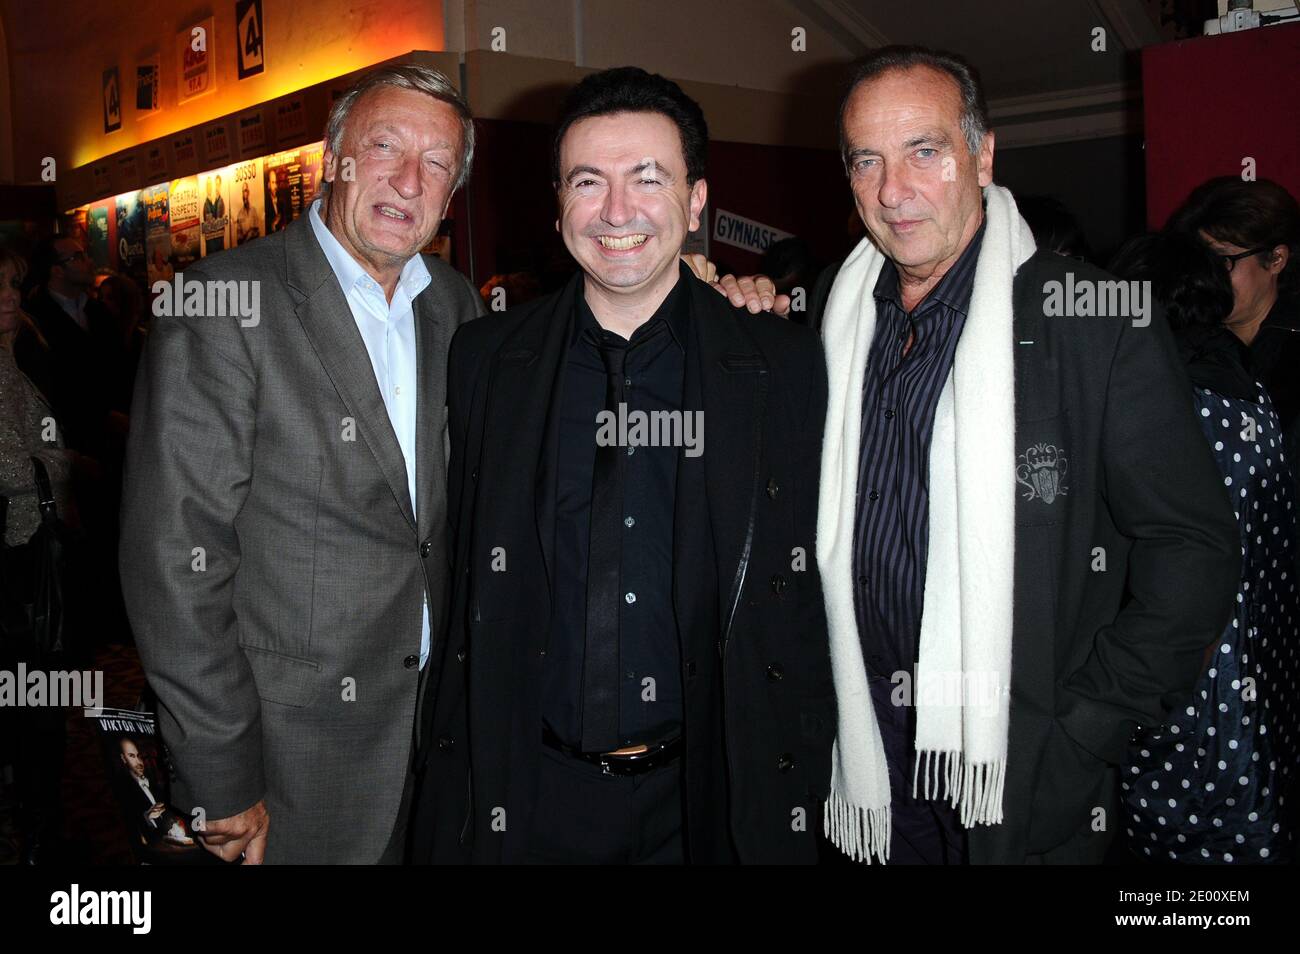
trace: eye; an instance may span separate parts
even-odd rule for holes
[[[919,149],[916,154],[920,159],[927,159],[931,158],[935,155],[937,155],[937,150],[930,147],[924,147],[926,148]]]

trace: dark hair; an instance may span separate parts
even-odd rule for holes
[[[915,45],[890,45],[877,49],[855,64],[848,86],[840,104],[838,124],[841,156],[847,163],[847,149],[844,137],[844,120],[848,101],[858,86],[889,71],[899,71],[919,67],[926,67],[948,75],[957,86],[962,101],[960,127],[971,155],[977,154],[984,136],[990,128],[987,105],[978,70],[960,55]]]
[[[1068,257],[1089,261],[1091,254],[1085,235],[1076,217],[1065,205],[1053,196],[1016,196],[1017,209],[1030,227],[1038,248]]]
[[[1289,247],[1289,260],[1279,277],[1279,293],[1287,298],[1296,295],[1300,288],[1300,205],[1284,187],[1270,180],[1245,181],[1236,175],[1212,178],[1194,189],[1171,217],[1167,226],[1168,230],[1196,234],[1201,229],[1216,240],[1246,249],[1262,247],[1268,250],[1259,254],[1262,263],[1271,259],[1271,250],[1280,244]]]
[[[1231,281],[1219,258],[1195,237],[1182,232],[1167,231],[1139,236],[1125,243],[1111,262],[1108,270],[1124,280],[1151,281],[1152,298],[1162,306],[1169,324],[1175,331],[1221,325],[1233,309],[1234,301]]]
[[[568,129],[576,122],[592,117],[630,112],[660,113],[673,121],[679,130],[688,186],[704,177],[708,136],[707,125],[699,104],[685,94],[676,83],[658,74],[651,74],[637,67],[619,67],[592,74],[580,81],[565,97],[555,128],[552,152],[552,179],[557,188],[561,181],[560,162],[561,143]]]

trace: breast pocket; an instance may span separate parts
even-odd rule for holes
[[[1017,425],[1016,446],[1017,453],[1013,476],[1017,493],[1016,512],[1016,526],[1032,526],[1064,522],[1070,504],[1073,478],[1071,452],[1072,442],[1066,415],[1059,414],[1039,419],[1021,422]]]

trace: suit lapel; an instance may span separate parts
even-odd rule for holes
[[[550,310],[534,312],[499,348],[493,358],[486,413],[485,433],[493,436],[486,442],[482,472],[491,474],[504,493],[524,496],[533,500],[531,516],[536,524],[550,592],[554,574],[555,489],[557,476],[558,430],[558,396],[562,381],[570,319],[582,278],[580,272],[556,298]]]
[[[717,559],[719,595],[724,633],[729,627],[746,574],[753,535],[753,522],[763,467],[763,423],[768,382],[766,360],[743,326],[744,316],[738,316],[715,291],[690,278],[692,322],[699,351],[699,405],[703,411],[705,485]]]
[[[451,318],[453,306],[436,277],[414,302],[415,331],[417,352],[416,476],[417,514],[420,540],[429,539],[435,521],[445,518],[445,502],[438,499],[437,490],[446,487],[447,451],[444,436],[446,421],[446,363],[453,327]]]
[[[303,215],[285,230],[288,283],[306,297],[296,305],[296,313],[324,368],[356,424],[356,428],[374,456],[403,514],[414,530],[415,525],[404,459],[381,396],[369,356],[347,301],[314,234],[308,217]]]

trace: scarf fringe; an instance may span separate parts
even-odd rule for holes
[[[919,797],[918,774],[924,772],[923,798],[949,801],[953,808],[959,811],[961,825],[966,829],[978,824],[1000,824],[1003,820],[1002,808],[1006,766],[1005,758],[989,762],[967,763],[960,751],[940,751],[922,750],[914,761],[913,798]],[[943,778],[943,795],[939,795],[939,779]]]
[[[824,834],[838,848],[853,860],[870,864],[874,858],[883,864],[888,860],[891,837],[891,822],[889,806],[867,808],[851,805],[837,793],[832,792],[826,802],[824,817]]]

